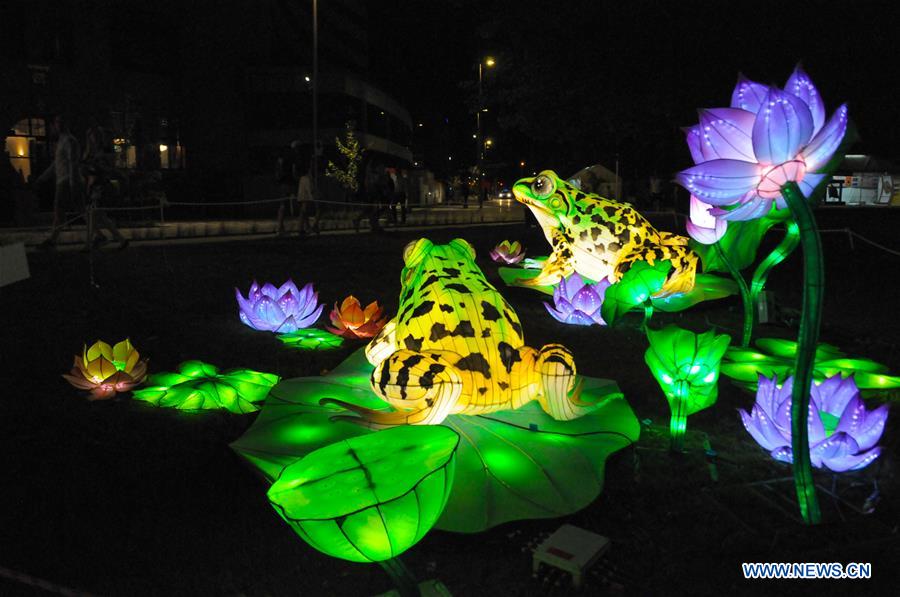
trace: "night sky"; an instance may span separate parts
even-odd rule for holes
[[[499,64],[484,76],[484,96],[490,112],[484,123],[486,135],[497,139],[492,160],[517,167],[520,159],[537,168],[554,167],[566,172],[598,161],[609,164],[618,157],[627,176],[667,175],[688,163],[689,157],[680,128],[696,123],[696,108],[727,105],[738,72],[760,82],[782,86],[796,63],[800,61],[821,91],[829,116],[842,100],[847,102],[861,138],[851,151],[897,158],[900,152],[900,10],[895,2],[613,2],[591,1],[545,2],[514,0],[420,2],[412,0],[387,0],[370,5],[370,76],[407,106],[416,122],[426,125],[417,130],[429,164],[438,168],[445,152],[472,163],[476,68],[479,56],[494,55]]]

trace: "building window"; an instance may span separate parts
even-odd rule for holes
[[[5,140],[5,148],[12,166],[19,174],[24,182],[29,182],[33,176],[37,175],[39,167],[38,160],[44,159],[46,152],[46,127],[44,118],[25,118],[16,123]]]

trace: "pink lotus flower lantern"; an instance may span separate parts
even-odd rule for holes
[[[846,104],[840,106],[826,123],[825,108],[818,91],[807,74],[798,66],[790,76],[783,90],[740,78],[733,92],[730,107],[700,110],[700,123],[686,130],[688,147],[696,165],[679,173],[675,179],[691,193],[691,220],[688,224],[688,232],[698,242],[709,244],[724,236],[728,221],[752,220],[768,214],[774,202],[779,209],[787,207],[780,188],[788,181],[796,182],[807,197],[823,178],[818,172],[826,165],[843,140],[847,128],[848,114]]]
[[[280,287],[267,283],[261,287],[254,280],[246,299],[237,288],[234,289],[239,307],[239,317],[244,324],[256,330],[269,331],[281,334],[290,333],[313,325],[323,312],[324,304],[318,304],[318,296],[310,282],[301,289],[290,279]]]
[[[880,456],[881,448],[876,446],[883,432],[888,412],[886,404],[869,412],[860,396],[859,390],[852,376],[845,378],[838,374],[812,386],[808,424],[810,459],[813,466],[839,472],[862,469]],[[779,389],[776,376],[770,379],[760,375],[756,401],[750,413],[739,409],[745,428],[762,447],[768,450],[774,459],[789,463],[793,462],[791,438],[791,413],[793,377],[789,377]]]
[[[579,273],[574,273],[556,286],[553,293],[554,305],[544,303],[545,308],[556,320],[566,324],[583,325],[587,326],[595,324],[600,325],[607,325],[600,314],[606,290],[610,285],[609,281],[605,279],[595,284],[586,283]]]
[[[525,256],[525,252],[524,248],[519,241],[512,241],[504,240],[498,244],[495,248],[490,251],[490,255],[493,261],[508,265],[512,265],[517,264],[523,260]]]

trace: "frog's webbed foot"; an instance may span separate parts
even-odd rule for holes
[[[396,319],[391,319],[373,339],[369,343],[365,349],[365,355],[370,364],[377,366],[381,363],[397,350],[396,339]]]
[[[583,380],[579,380],[576,385],[576,370],[573,356],[564,346],[556,344],[549,344],[541,348],[535,364],[541,383],[541,388],[537,397],[542,409],[556,420],[571,420],[582,416],[594,410],[597,405],[582,401],[580,397]]]
[[[555,242],[553,251],[545,262],[539,274],[533,278],[523,281],[522,284],[526,286],[536,286],[555,285],[561,280],[571,275],[574,271],[574,260],[571,249],[562,238]]]
[[[407,424],[439,424],[450,414],[456,411],[461,397],[464,384],[460,373],[443,355],[441,351],[422,353],[400,349],[377,366],[371,377],[372,390],[396,410],[384,411],[371,409],[328,398],[322,400],[319,404],[335,404],[354,412],[359,416],[347,415],[336,415],[332,420],[344,420],[372,428],[382,428]]]

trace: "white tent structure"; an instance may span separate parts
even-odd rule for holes
[[[580,170],[568,178],[568,181],[576,186],[584,192],[596,194],[609,199],[621,200],[622,180],[617,174],[600,164],[594,164]]]

